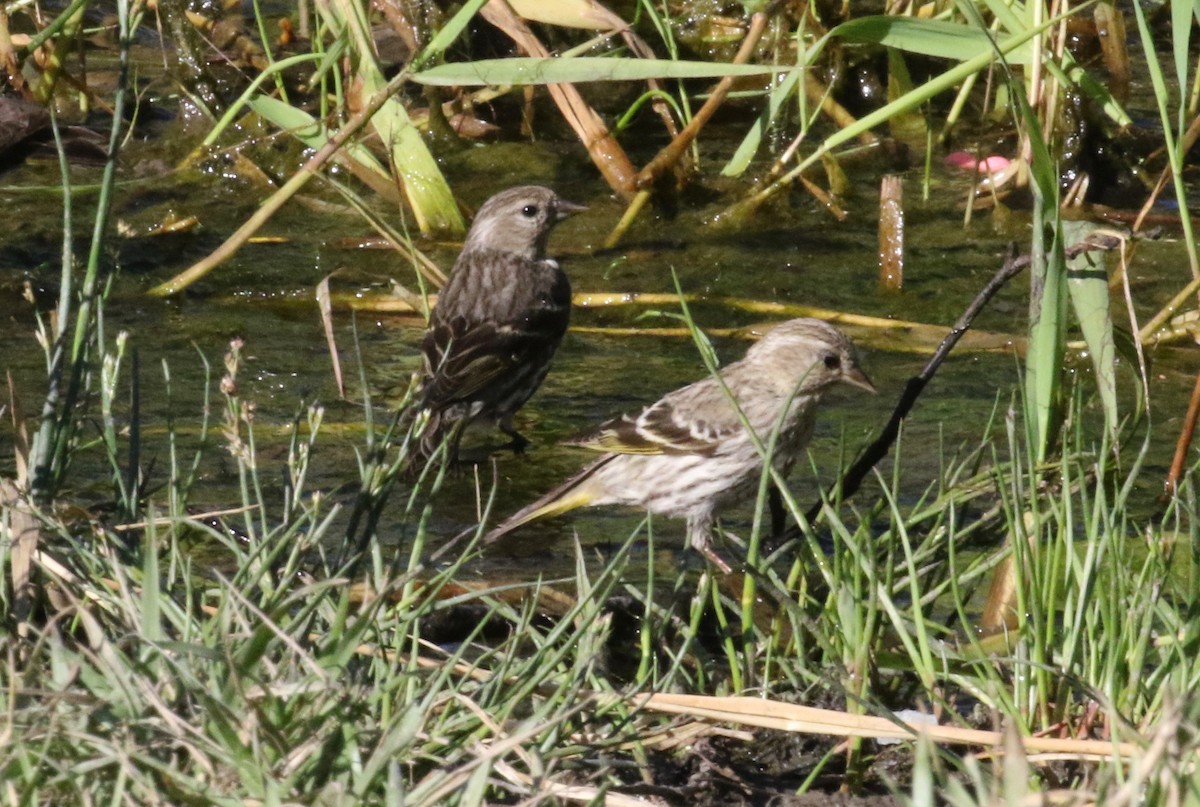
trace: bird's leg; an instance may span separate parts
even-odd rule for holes
[[[522,454],[531,442],[518,432],[514,427],[510,416],[500,420],[497,425],[500,431],[511,438],[511,442],[502,448],[509,448],[516,454]]]
[[[777,543],[784,533],[787,527],[787,510],[784,505],[781,493],[775,484],[771,484],[768,489],[768,503],[771,520],[771,531],[772,543]]]
[[[712,516],[709,514],[697,517],[689,516],[687,520],[688,534],[690,546],[699,552],[723,573],[728,574],[732,572],[732,568],[716,551],[712,544]]]
[[[709,545],[699,549],[705,558],[720,570],[723,574],[731,574],[732,568],[716,551],[711,545]]]
[[[770,533],[762,543],[763,554],[769,554],[779,548],[785,540],[788,523],[788,512],[779,489],[773,482],[769,487],[767,500],[771,521],[771,528]]]

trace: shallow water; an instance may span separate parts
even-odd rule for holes
[[[394,278],[415,289],[412,269],[390,251],[347,249],[341,239],[371,234],[334,194],[310,187],[317,204],[294,201],[262,231],[282,241],[248,246],[185,295],[164,302],[143,293],[213,249],[266,192],[237,177],[169,171],[122,184],[114,217],[138,230],[170,212],[200,216],[201,228],[179,235],[112,239],[112,251],[120,268],[104,320],[108,336],[128,329],[142,366],[147,460],[154,458],[160,483],[166,458],[165,419],[170,411],[186,445],[194,445],[204,404],[205,356],[219,379],[222,355],[231,337],[246,340],[242,394],[255,403],[264,484],[278,487],[290,421],[305,404],[318,400],[327,406],[326,428],[310,479],[315,488],[347,498],[356,480],[354,447],[361,444],[362,407],[338,401],[312,290],[322,278],[336,271],[332,284],[338,292],[376,292]],[[577,291],[672,293],[675,273],[684,291],[718,300],[693,304],[694,319],[704,328],[738,327],[768,319],[723,305],[723,296],[785,302],[949,326],[1000,265],[1009,241],[1027,242],[1027,220],[1018,212],[1000,226],[986,213],[964,226],[961,205],[968,180],[935,168],[929,201],[922,200],[920,167],[905,170],[906,286],[899,293],[880,289],[876,270],[878,165],[855,166],[856,194],[845,201],[850,216],[842,223],[798,190],[736,229],[706,224],[733,197],[698,182],[673,220],[648,211],[615,251],[599,248],[623,211],[573,146],[509,143],[471,147],[446,161],[452,188],[472,208],[497,189],[528,182],[543,182],[590,209],[559,226],[551,240],[551,253],[562,258]],[[695,347],[687,337],[601,334],[598,327],[676,327],[676,307],[632,305],[575,310],[573,326],[542,389],[518,417],[518,427],[534,444],[524,456],[496,455],[496,513],[512,512],[590,459],[585,452],[557,445],[557,440],[623,411],[632,410],[705,373]],[[44,382],[32,307],[21,298],[27,280],[46,312],[56,289],[61,203],[49,188],[57,184],[57,166],[30,162],[0,177],[0,204],[21,214],[0,237],[0,337],[24,412],[36,412]],[[953,355],[927,390],[905,427],[900,474],[904,496],[914,498],[937,479],[944,455],[978,443],[998,407],[997,436],[1002,435],[1003,415],[1018,390],[1020,361],[1011,351]],[[819,474],[801,466],[793,476],[799,501],[808,504],[885,420],[906,379],[922,368],[928,352],[863,328],[847,326],[880,393],[872,398],[850,389],[830,395],[810,450]],[[413,369],[422,326],[417,318],[343,311],[337,311],[337,337],[352,399],[361,401],[354,344],[357,339],[369,392],[384,421]],[[498,570],[569,572],[573,533],[586,545],[618,545],[642,517],[615,511],[593,511],[530,526],[488,561]],[[1147,471],[1147,507],[1167,464],[1190,389],[1193,353],[1163,349],[1153,364],[1154,456]],[[1131,279],[1140,316],[1152,313],[1187,280],[1182,243],[1170,237],[1140,247]],[[470,474],[449,479],[439,496],[432,527],[436,536],[454,534],[475,521],[478,494]],[[194,502],[223,508],[237,499],[236,469],[214,433]],[[1028,282],[1022,276],[1001,292],[975,324],[982,329],[1020,336],[1024,330]],[[75,486],[81,499],[95,502],[108,496],[108,473],[93,456],[76,467]],[[129,176],[170,155],[157,140],[129,145],[124,159]],[[410,530],[399,515],[403,497],[394,495],[383,534],[399,546]],[[418,244],[446,269],[453,263],[456,244]],[[678,547],[682,526],[661,521],[655,526],[663,547]],[[723,362],[741,356],[745,342],[722,337],[714,340]],[[12,474],[11,431],[0,436],[0,473]],[[77,197],[81,252],[90,195]],[[1132,408],[1133,385],[1125,378],[1121,405]],[[748,529],[745,512],[729,521],[739,535]],[[97,182],[98,172],[80,169],[75,182]],[[480,467],[485,493],[492,480],[491,467]],[[170,401],[162,380],[164,363],[171,373]],[[875,497],[868,488],[859,495],[864,504]]]

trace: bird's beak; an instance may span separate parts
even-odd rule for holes
[[[555,211],[556,221],[561,221],[574,214],[589,209],[585,206],[574,203],[558,197],[555,203]]]
[[[877,390],[867,375],[862,370],[857,367],[853,368],[841,376],[841,380],[844,382],[867,391],[872,394],[876,394]]]

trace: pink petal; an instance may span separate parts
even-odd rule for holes
[[[998,155],[992,155],[977,161],[974,154],[964,151],[956,151],[947,155],[944,160],[947,165],[967,171],[977,171],[983,174],[993,174],[1005,169],[1011,162],[1008,158]]]
[[[976,161],[974,155],[965,151],[956,151],[947,155],[944,160],[945,164],[958,168],[965,169],[969,169],[974,167]]]
[[[979,162],[978,167],[979,171],[983,173],[996,173],[1003,170],[1009,166],[1011,162],[1009,159],[1000,155],[990,155]]]

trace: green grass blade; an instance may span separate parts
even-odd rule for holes
[[[927,20],[908,17],[874,16],[849,21],[836,27],[831,33],[843,42],[880,45],[913,53],[964,62],[981,57],[993,58],[995,53],[992,38],[987,31],[968,25],[939,20]],[[1027,38],[1021,35],[1010,48],[1002,41],[1001,48],[1008,62],[1015,64],[1028,64],[1032,59],[1032,50]],[[1025,34],[1023,26],[1011,32],[1017,35]]]
[[[329,139],[329,133],[321,122],[303,110],[269,96],[258,96],[247,101],[247,106],[254,112],[280,129],[288,132],[311,148],[318,149],[326,145]],[[347,143],[342,150],[344,154],[365,168],[390,181],[390,176],[385,168],[368,149],[358,143]]]
[[[466,229],[459,210],[444,176],[402,103],[394,97],[389,97],[371,119],[371,124],[387,149],[421,233],[441,233],[460,234]],[[375,57],[369,25],[361,6],[346,0],[322,0],[317,6],[330,26],[347,39],[353,51],[363,98],[370,98],[385,88],[388,83]]]
[[[442,64],[413,74],[411,79],[417,83],[439,86],[535,85],[600,81],[642,81],[650,79],[679,79],[759,76],[783,72],[793,69],[774,65],[745,65],[659,59],[627,59],[596,57],[548,58],[520,57],[503,59],[490,59]]]
[[[440,57],[457,39],[488,0],[469,0],[455,14],[435,35],[425,48],[413,61],[411,67],[415,70],[419,69],[433,59]]]
[[[1085,252],[1067,260],[1067,289],[1093,364],[1095,380],[1105,416],[1105,424],[1111,438],[1115,438],[1118,421],[1116,382],[1115,345],[1104,254],[1097,252]],[[1063,228],[1067,243],[1074,244],[1084,239],[1096,226],[1086,222],[1064,222]]]

